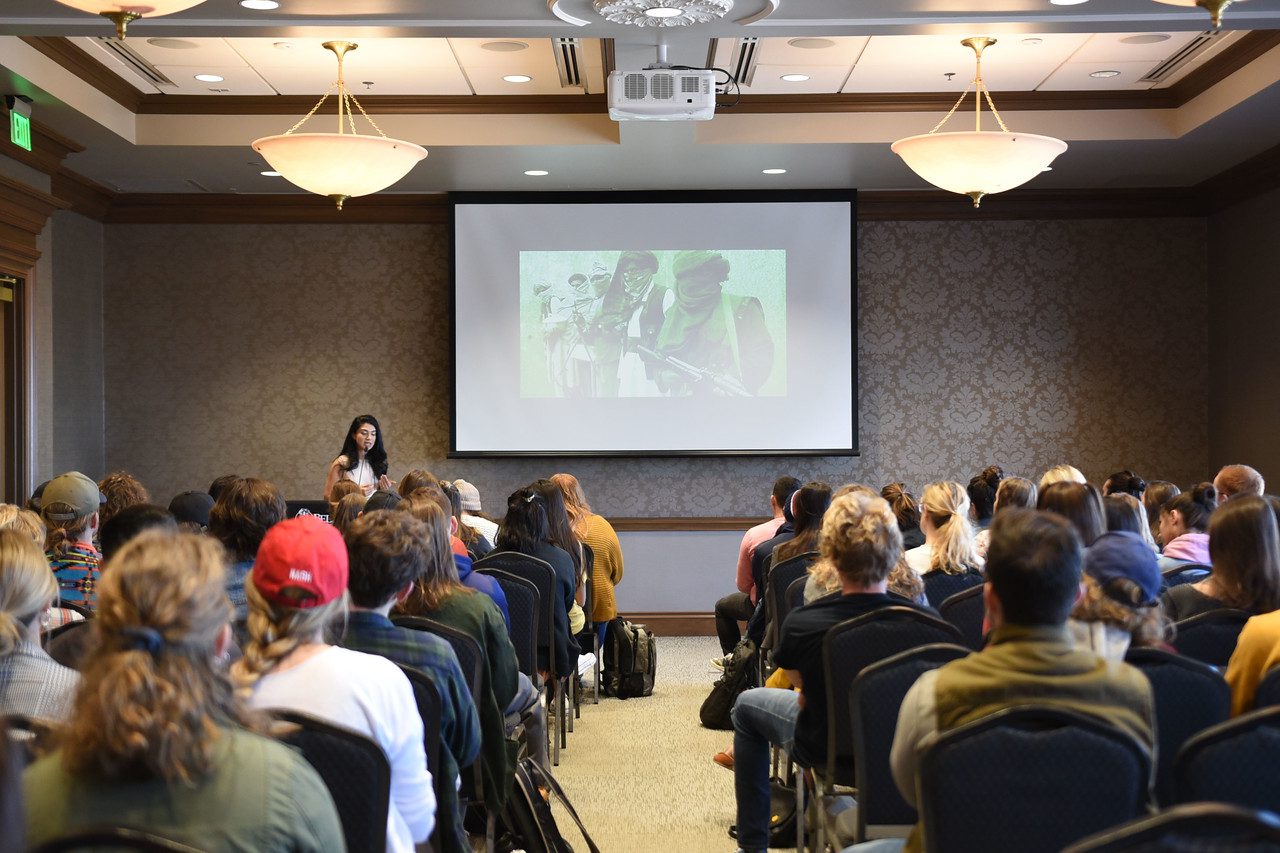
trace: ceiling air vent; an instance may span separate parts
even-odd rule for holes
[[[553,50],[562,88],[580,87],[586,92],[586,84],[582,76],[579,62],[581,47],[580,39],[564,37],[552,38]]]
[[[98,39],[105,48],[137,73],[157,86],[177,88],[177,84],[165,75],[127,44],[124,40],[112,37],[102,37]]]
[[[758,37],[746,37],[739,39],[734,53],[732,68],[733,78],[743,85],[751,85],[756,67],[756,55],[758,44]]]
[[[1199,34],[1186,45],[1174,54],[1161,62],[1141,78],[1139,82],[1154,83],[1160,83],[1168,80],[1201,54],[1215,45],[1224,34],[1220,32],[1204,32]]]

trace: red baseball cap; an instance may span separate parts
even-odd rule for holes
[[[252,583],[267,601],[276,605],[304,609],[325,605],[342,595],[348,584],[348,556],[343,537],[331,525],[312,516],[299,516],[274,525],[262,539],[251,574]]]

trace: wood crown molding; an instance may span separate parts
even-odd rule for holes
[[[339,212],[329,199],[309,194],[118,194],[112,200],[103,221],[110,224],[156,224],[160,223],[193,224],[447,224],[451,215],[447,194],[436,194],[382,194],[350,199]]]
[[[1215,212],[1264,193],[1280,188],[1280,145],[1276,145],[1198,184],[1195,189],[1201,196],[1208,211]]]
[[[49,217],[57,210],[66,207],[65,203],[51,195],[34,189],[23,183],[0,176],[0,269],[25,276],[40,257],[37,240]]]
[[[1008,112],[1031,110],[1172,109],[1181,106],[1280,44],[1280,30],[1264,30],[1250,32],[1168,88],[1114,92],[1064,91],[996,92],[1000,107]],[[78,46],[64,38],[26,36],[22,40],[137,114],[180,115],[290,115],[306,113],[315,104],[316,96],[273,95],[263,96],[142,94]],[[605,96],[601,94],[578,95],[490,96],[432,96],[366,95],[360,101],[379,115],[488,114],[584,114],[605,112]],[[732,109],[738,113],[946,112],[955,101],[955,93],[882,93],[774,95],[744,95]],[[612,40],[601,40],[605,69],[613,66]],[[319,110],[320,114],[337,114],[332,98]]]

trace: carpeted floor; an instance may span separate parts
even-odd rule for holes
[[[737,847],[725,832],[734,819],[733,774],[712,762],[712,755],[731,744],[732,732],[706,730],[699,725],[698,710],[717,675],[708,662],[720,650],[715,637],[659,637],[656,685],[652,697],[624,700],[602,698],[600,705],[585,704],[555,774],[603,853],[649,853],[653,851],[681,851],[685,853],[724,853]],[[572,843],[571,820],[557,811],[557,821]]]

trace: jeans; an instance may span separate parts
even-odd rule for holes
[[[715,626],[723,654],[730,654],[741,639],[741,632],[738,626],[738,621],[746,621],[750,619],[755,609],[747,595],[740,592],[735,592],[718,600],[715,606]]]
[[[768,849],[770,818],[770,744],[776,744],[789,751],[793,742],[796,722],[800,709],[798,692],[773,688],[755,688],[744,692],[738,698],[731,713],[734,729],[734,765],[738,842],[744,851],[764,851]]]

